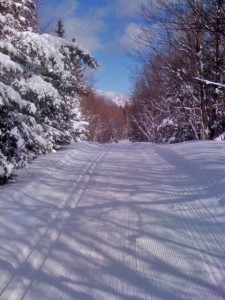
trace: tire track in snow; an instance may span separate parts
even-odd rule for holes
[[[9,293],[9,300],[26,299],[30,300],[51,299],[132,299],[139,300],[155,299],[178,300],[184,299],[207,300],[224,299],[223,294],[215,290],[221,281],[212,273],[217,271],[218,262],[223,265],[222,255],[209,258],[210,254],[222,254],[223,248],[219,249],[219,243],[212,248],[213,234],[218,234],[218,230],[209,227],[213,220],[207,223],[207,215],[200,205],[200,201],[191,203],[198,195],[198,186],[180,169],[175,167],[154,151],[154,146],[139,145],[134,152],[132,145],[120,154],[121,149],[116,147],[106,158],[96,156],[96,161],[91,170],[87,170],[78,187],[79,191],[75,203],[71,192],[71,201],[61,215],[54,226],[36,248],[21,270],[20,278],[14,278],[9,289],[15,289],[15,294]],[[81,217],[75,223],[68,211],[73,207],[77,209],[74,214]],[[79,226],[77,234],[73,233],[74,224]],[[209,234],[207,230],[211,230],[212,238],[208,241]],[[68,259],[63,257],[63,251],[68,255]],[[36,268],[28,268],[33,262]],[[92,176],[94,171],[97,175],[97,179]],[[206,232],[201,231],[202,226],[206,228]],[[88,202],[83,204],[83,198]],[[17,283],[19,288],[18,296]]]
[[[105,234],[109,235],[111,233],[107,231],[107,224],[103,224],[100,217],[99,219],[95,216],[96,210],[94,214],[90,213],[86,215],[79,212],[79,209],[84,210],[90,206],[97,205],[103,201],[99,194],[95,194],[98,189],[97,187],[93,189],[92,184],[98,182],[98,178],[93,178],[93,182],[90,178],[83,192],[81,200],[76,207],[78,210],[74,210],[74,217],[79,216],[79,221],[75,223],[73,219],[69,220],[66,231],[59,239],[59,245],[62,244],[65,249],[70,249],[78,259],[73,263],[72,258],[64,259],[64,263],[58,263],[61,261],[61,257],[57,250],[50,255],[55,259],[52,261],[46,261],[46,263],[43,267],[43,272],[47,270],[56,270],[55,277],[63,276],[65,283],[69,277],[70,285],[66,285],[67,289],[73,292],[73,296],[69,295],[67,299],[103,299],[99,297],[95,298],[95,290],[97,287],[102,281],[99,277],[98,270],[100,262],[104,258],[102,240],[104,240]],[[55,286],[51,286],[49,293],[51,294],[51,299],[61,299],[64,297],[64,293]],[[106,178],[105,174],[101,172],[101,164],[103,164],[109,151],[109,148],[94,169],[100,178]],[[90,275],[94,272],[94,278],[90,285],[86,287],[84,277],[92,276]],[[46,289],[46,287],[39,283],[35,284],[35,281],[31,289]],[[108,186],[106,182],[104,192],[104,199],[108,199]],[[74,228],[78,228],[77,232],[70,236],[67,232],[71,232]],[[68,266],[72,266],[77,271],[72,273]],[[25,299],[30,299],[30,293],[32,296],[32,291],[26,295]],[[84,206],[82,205],[83,201],[83,196],[85,200]],[[93,203],[93,197],[95,200]],[[111,241],[108,238],[107,241]],[[38,300],[38,295],[36,299]]]
[[[182,279],[182,271],[187,270],[188,268],[188,261],[187,263],[188,254],[183,251],[184,257],[177,252],[179,251],[173,251],[168,246],[168,234],[171,234],[166,225],[167,219],[172,217],[171,211],[166,211],[167,204],[165,203],[163,208],[158,207],[157,200],[151,197],[148,201],[146,200],[146,212],[144,204],[138,212],[139,218],[139,236],[137,239],[137,251],[143,259],[137,260],[138,270],[144,278],[148,278],[152,285],[151,290],[147,288],[144,299],[174,299],[172,300],[190,299],[190,290],[186,290],[186,283],[188,278]],[[154,153],[153,149],[149,149],[148,155],[140,150],[139,153],[145,163],[145,165],[149,167],[149,172],[155,173],[155,176],[161,176],[159,178],[155,177],[158,186],[157,180],[160,180],[160,188],[164,191],[165,187],[164,183],[165,167],[161,162],[161,158]],[[176,231],[172,230],[175,242],[179,240],[179,235]],[[180,271],[180,278],[176,278],[176,285],[175,282],[176,272]],[[151,205],[150,211],[151,215],[148,215],[148,205]],[[171,284],[174,280],[174,285],[171,291]],[[185,298],[185,294],[189,295],[189,298]],[[150,204],[152,199],[155,204]],[[153,165],[157,163],[157,168]],[[172,291],[178,289],[176,293]],[[153,224],[157,221],[157,225]],[[151,180],[149,183],[152,184]]]
[[[56,155],[61,156],[61,159],[57,160],[55,155],[51,156],[50,159],[54,158],[53,162],[58,161],[52,165],[50,169],[39,176],[33,180],[24,185],[20,189],[21,181],[18,187],[7,195],[12,199],[12,203],[15,200],[22,199],[27,195],[31,194],[31,199],[32,197],[33,190],[40,190],[40,188],[36,186],[47,179],[47,177],[55,172],[57,168],[61,168],[73,159],[77,153],[77,149],[70,149],[66,153],[58,152]],[[54,221],[58,214],[58,210],[55,210],[48,216],[48,218],[44,225],[40,229],[38,222],[42,212],[36,216],[36,220],[32,222],[32,225],[35,229],[35,234],[30,242],[30,246],[27,245],[21,249],[19,248],[16,254],[18,261],[15,262],[15,258],[10,262],[14,268],[18,268],[26,259],[28,257],[32,246],[32,250],[39,241],[41,236],[44,235],[47,229]],[[0,275],[0,284],[1,282],[0,291],[0,296],[5,285],[4,282],[9,282],[4,273]],[[66,198],[58,203],[58,209],[62,209],[66,202]],[[14,243],[10,243],[10,250],[17,247],[18,240],[15,239]],[[41,161],[49,161],[48,155],[40,158]],[[4,197],[4,189],[0,191],[0,195]],[[81,176],[81,177],[86,168],[86,167],[82,171],[78,177]],[[0,254],[0,259],[4,260],[4,255]],[[96,155],[92,156],[91,161],[93,161]],[[10,188],[6,184],[5,189]],[[1,214],[2,220],[5,214]],[[4,251],[7,252],[7,247],[5,247]],[[33,175],[31,178],[33,179]],[[14,184],[17,185],[17,183]],[[14,187],[14,185],[11,186]]]
[[[108,199],[112,199],[115,204],[115,208],[108,211],[107,218],[102,225],[102,230],[104,237],[104,242],[101,251],[105,258],[105,260],[111,262],[111,272],[106,272],[100,275],[99,281],[104,283],[105,290],[100,288],[93,293],[94,299],[108,300],[115,299],[140,299],[142,291],[137,289],[135,284],[136,257],[133,257],[133,253],[136,253],[135,249],[135,244],[128,238],[136,235],[136,216],[133,209],[133,194],[131,191],[134,184],[133,180],[130,177],[134,170],[132,165],[136,158],[133,153],[120,152],[120,149],[116,146],[114,146],[111,156],[108,158],[113,162],[110,171],[111,175],[108,181]],[[117,187],[121,187],[121,190],[112,191],[112,186]],[[122,187],[126,185],[126,192]],[[111,246],[106,243],[111,241]],[[121,179],[121,173],[123,174]]]
[[[221,252],[221,255],[224,255],[225,251],[225,243],[221,243],[220,238],[217,237],[208,222],[204,221],[207,219],[210,219],[214,221],[214,225],[215,223],[220,229],[221,233],[225,232],[225,228],[224,224],[221,224],[210,211],[204,203],[200,196],[196,201],[187,201],[185,207],[188,206],[195,212],[204,226],[208,228],[207,229],[208,233],[210,233],[210,237],[214,239],[214,245],[217,245]],[[193,190],[189,188],[185,190],[187,191],[183,191],[183,194],[187,196],[187,197],[192,194],[194,190]],[[199,181],[198,183],[198,178],[192,177],[191,179],[193,183],[194,184],[200,186]],[[208,191],[210,196],[210,193],[209,188],[205,183],[202,190],[204,191],[204,190]],[[191,177],[191,175],[185,172],[185,170],[182,172],[189,177]],[[170,149],[170,151],[173,151],[173,155],[176,156],[177,154],[176,152]],[[191,216],[189,212],[187,209],[187,211],[189,214],[189,216]],[[171,165],[167,163],[168,167],[169,166]]]
[[[48,227],[43,230],[44,231],[35,246],[31,249],[26,249],[25,251],[23,262],[18,268],[20,270],[18,275],[14,275],[4,287],[0,294],[0,298],[3,300],[11,300],[22,299],[28,287],[29,287],[35,276],[35,272],[40,269],[42,265],[46,259],[50,250],[55,242],[59,237],[66,223],[70,216],[69,209],[73,209],[77,206],[94,170],[98,164],[105,154],[107,150],[101,151],[87,164],[82,173],[79,177],[77,182],[73,186],[69,194],[64,201],[63,206],[48,226]],[[76,195],[73,194],[76,192]]]
[[[212,299],[223,299],[225,298],[224,280],[221,279],[225,276],[225,263],[224,259],[225,247],[224,248],[225,242],[220,242],[220,238],[217,237],[217,231],[213,231],[211,227],[212,223],[206,222],[205,220],[208,215],[220,228],[224,226],[220,223],[219,223],[202,202],[200,194],[199,199],[192,201],[179,202],[179,208],[178,213],[183,221],[183,225],[190,240],[193,244],[195,249],[200,252],[203,247],[204,249],[201,253],[204,263],[201,267],[205,267],[205,276],[207,276],[214,285],[214,290],[217,294],[216,298],[214,293],[210,295]],[[199,186],[198,178],[193,177],[189,172],[185,172],[185,168],[181,171],[181,166],[178,167],[175,163],[175,156],[179,157],[177,161],[181,160],[180,156],[174,150],[169,149],[168,157],[173,150],[173,164],[171,165],[169,160],[166,160],[166,148],[163,148],[164,154],[162,158],[166,168],[171,169],[172,166],[177,169],[178,174],[187,176],[191,181],[193,183],[194,187]],[[171,196],[179,199],[179,194],[180,192],[188,198],[191,195],[197,191],[193,188],[192,190],[190,187],[179,190],[178,196],[177,196],[171,192],[171,185],[165,184],[165,188],[169,191]],[[201,231],[202,228],[207,231],[207,238],[205,236]],[[184,221],[189,218],[194,220],[188,224]],[[164,174],[164,183],[168,182],[168,177],[167,179]],[[211,245],[207,239],[208,237],[211,241]],[[195,214],[197,218],[192,219]],[[193,168],[191,167],[186,169],[191,170]],[[155,152],[160,156],[160,152]],[[203,204],[199,207],[198,203]],[[206,190],[207,186],[203,186]],[[186,159],[184,164],[187,164]],[[199,221],[196,224],[196,219]],[[203,207],[204,213],[202,210]]]
[[[211,281],[215,283],[215,289],[217,285],[217,288],[221,297],[221,299],[225,299],[225,286],[224,288],[225,283],[224,278],[222,281],[222,276],[225,277],[225,249],[224,244],[225,246],[225,240],[222,244],[217,236],[217,232],[212,230],[210,224],[205,222],[205,214],[199,211],[199,207],[193,203],[189,203],[183,208],[187,211],[185,216],[189,216],[193,218],[193,213],[191,216],[190,209],[191,207],[192,214],[194,211],[199,219],[198,225],[194,223],[190,226],[194,229],[189,231],[190,239],[191,237],[191,231],[193,235],[193,231],[194,230],[198,234],[198,239],[196,239],[196,243],[200,252],[203,247],[202,254],[203,258],[204,257],[209,276],[211,279]],[[206,229],[208,240],[202,235],[200,227]]]
[[[11,197],[16,196],[18,197],[18,193],[22,195],[29,189],[34,186],[34,185],[39,183],[50,175],[54,172],[59,168],[63,166],[68,158],[70,158],[73,151],[74,150],[67,150],[61,158],[60,160],[55,159],[55,156],[52,165],[45,171],[46,170],[42,170],[41,176],[39,173],[38,175],[32,182],[28,182],[22,189],[17,187],[17,182],[13,184],[12,183],[8,183],[11,184],[12,188],[15,188],[15,190],[11,195],[13,196]],[[0,193],[4,195],[4,187],[2,187]],[[49,158],[47,157],[41,157],[40,159],[46,160]],[[57,151],[56,155],[60,155],[62,153],[58,152]],[[8,189],[8,187],[6,184],[5,188]],[[34,160],[33,165],[36,163]],[[23,172],[23,169],[19,171]],[[44,154],[47,156],[48,156],[48,154]],[[28,171],[29,173],[29,168]]]

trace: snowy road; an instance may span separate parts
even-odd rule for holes
[[[131,300],[146,299],[164,299],[168,300],[195,299],[225,299],[225,143],[217,142],[200,142],[166,146],[158,146],[147,144],[123,144],[103,146],[83,143],[70,146],[65,150],[42,157],[35,161],[29,171],[22,170],[14,183],[0,188],[0,300],[88,299],[127,299]]]

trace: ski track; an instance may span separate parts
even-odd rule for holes
[[[166,146],[160,146],[143,143],[110,145],[101,145],[84,143],[68,146],[65,150],[40,158],[34,162],[29,171],[22,170],[14,182],[0,189],[0,300],[79,299],[123,299],[132,300],[163,299],[168,300],[197,299],[225,299],[225,209],[223,201],[225,192],[223,174],[225,174],[225,147],[223,143],[200,142]]]

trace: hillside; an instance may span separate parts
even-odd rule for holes
[[[95,90],[97,95],[99,95],[99,96],[104,98],[107,101],[112,102],[118,105],[119,106],[124,107],[127,102],[129,102],[129,98],[126,96],[122,94],[111,92],[104,92],[99,90]]]

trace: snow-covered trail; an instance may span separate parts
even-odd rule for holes
[[[196,299],[225,299],[225,144],[217,142],[199,142],[167,146],[159,146],[148,144],[123,144],[103,146],[83,143],[71,145],[67,149],[40,158],[33,163],[29,171],[22,170],[15,183],[0,188],[0,300],[81,299],[163,299],[167,300]]]

